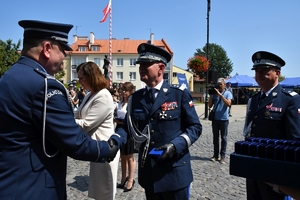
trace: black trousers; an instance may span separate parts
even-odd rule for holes
[[[155,193],[151,191],[145,191],[146,197],[147,200],[188,200],[189,198],[189,186],[178,190],[172,191],[163,192],[159,193]]]

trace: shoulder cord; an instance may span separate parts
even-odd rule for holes
[[[74,108],[72,106],[72,104],[70,100],[70,96],[68,94],[66,89],[62,83],[57,80],[53,77],[47,74],[44,80],[45,82],[45,90],[44,103],[44,107],[43,124],[43,131],[42,129],[43,133],[42,132],[43,136],[43,149],[44,153],[47,157],[51,158],[55,156],[59,153],[59,150],[57,150],[57,152],[51,155],[47,154],[46,150],[45,139],[46,141],[45,136],[45,130],[46,120],[46,116],[47,100],[48,100],[47,93],[47,86],[48,88],[47,81],[48,77],[49,79],[53,79],[55,80],[62,85],[65,89],[65,93],[68,98],[68,100],[70,108]]]
[[[144,167],[145,159],[146,161],[147,153],[149,148],[150,140],[150,131],[149,124],[146,125],[142,132],[140,132],[136,126],[132,121],[131,114],[132,99],[132,95],[131,95],[128,100],[127,107],[127,121],[128,131],[134,140],[135,141],[134,146],[135,149],[139,149],[139,148],[143,142],[147,141],[144,148],[142,156],[142,162],[141,167]]]

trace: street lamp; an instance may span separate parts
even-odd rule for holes
[[[208,61],[209,59],[208,57],[209,53],[209,20],[210,4],[210,0],[207,0],[207,35],[206,52],[206,57]],[[205,102],[205,115],[204,119],[208,119],[208,82],[209,74],[209,70],[207,70],[206,73],[206,85]]]

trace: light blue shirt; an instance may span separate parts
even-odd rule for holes
[[[215,95],[213,95],[212,99],[214,107],[215,115],[215,120],[229,120],[229,115],[228,111],[229,107],[225,105],[223,100],[219,96]],[[223,92],[223,96],[228,100],[231,100],[233,97],[231,92],[226,90]]]

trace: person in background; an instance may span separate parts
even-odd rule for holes
[[[122,146],[120,150],[121,152],[121,168],[122,170],[121,183],[117,185],[117,188],[123,188],[125,193],[126,192],[131,191],[135,183],[134,176],[134,174],[136,166],[136,161],[134,155],[135,151],[134,146],[134,142],[133,138],[129,137],[126,144]],[[127,107],[128,99],[130,96],[134,91],[134,85],[130,82],[125,82],[122,86],[122,101],[119,102],[117,109],[117,116],[115,120],[116,124],[117,124],[116,129],[120,128],[123,124],[124,119],[127,111]],[[126,181],[127,183],[126,187],[125,188]]]
[[[79,106],[80,106],[83,100],[87,93],[85,89],[81,86],[80,87],[80,88],[78,92],[77,91],[77,96],[79,100],[78,105]]]
[[[226,86],[227,84],[226,90],[230,92],[231,92],[232,95],[231,104],[229,107],[228,111],[229,115],[229,117],[232,117],[231,113],[231,109],[234,99],[233,91],[231,87],[231,83],[227,83]]]
[[[79,100],[75,90],[73,89],[71,89],[69,90],[71,99],[74,109],[74,111],[76,111],[78,107]]]
[[[117,92],[118,100],[119,102],[122,101],[123,95],[123,87],[118,87]]]
[[[215,93],[215,94],[210,95],[209,100],[209,107],[210,109],[213,105],[214,106],[213,110],[215,111],[215,115],[213,120],[212,121],[213,142],[214,148],[214,154],[212,158],[211,159],[213,162],[218,160],[220,154],[221,159],[220,160],[221,165],[226,163],[225,157],[226,157],[227,138],[229,121],[229,116],[228,111],[230,104],[231,106],[232,93],[226,90],[226,86],[225,79],[220,77],[217,81],[219,89],[215,88],[214,87]],[[221,135],[221,148],[219,148],[219,138]]]
[[[68,33],[74,25],[30,20],[20,20],[19,25],[24,28],[23,48],[21,52],[21,58],[0,78],[0,156],[1,160],[0,171],[0,199],[28,199],[61,200],[67,199],[66,192],[66,180],[67,156],[75,159],[87,161],[102,162],[113,160],[122,144],[126,142],[126,136],[112,135],[107,141],[97,141],[92,139],[85,133],[81,131],[75,121],[68,91],[61,82],[55,79],[54,74],[64,69],[63,60],[66,55],[65,51],[73,51],[68,45]]]
[[[202,127],[195,109],[190,92],[184,88],[171,87],[163,78],[164,72],[168,62],[171,60],[171,54],[163,49],[159,47],[146,43],[141,43],[137,49],[139,56],[136,62],[139,66],[140,79],[148,86],[133,93],[128,100],[126,116],[122,127],[116,129],[116,133],[122,135],[128,133],[135,139],[135,144],[139,151],[138,158],[138,179],[139,183],[145,190],[146,200],[188,200],[189,196],[189,188],[190,184],[193,180],[190,158],[189,148],[200,136],[202,132]]]
[[[110,83],[103,75],[99,67],[93,62],[86,62],[86,63],[77,67],[79,82],[82,86],[90,91],[90,93],[86,95],[81,105],[75,113],[76,122],[81,128],[85,132],[93,139],[99,141],[104,141],[109,139],[114,133],[114,127],[113,123],[114,117],[114,105],[111,93],[106,89]],[[89,187],[88,196],[97,200],[102,199],[113,200],[115,196],[116,191],[118,163],[119,161],[119,151],[114,160],[109,163],[104,163],[90,162]]]
[[[118,86],[118,88],[123,88],[124,81],[123,80],[121,81],[120,82]]]
[[[294,139],[300,136],[300,116],[299,112],[300,104],[300,96],[295,92],[287,91],[280,86],[278,82],[281,72],[281,68],[285,65],[285,61],[278,56],[272,53],[264,51],[257,51],[252,56],[253,65],[252,70],[255,70],[255,80],[261,88],[261,92],[256,93],[248,102],[245,122],[244,133],[244,137],[255,137],[277,139]],[[276,184],[274,184],[274,188],[264,182],[246,178],[247,199],[252,200],[284,200],[287,196],[278,192],[278,188]]]

